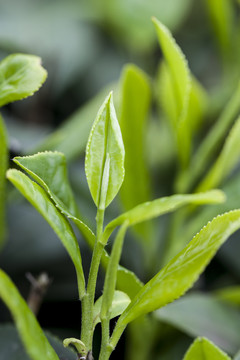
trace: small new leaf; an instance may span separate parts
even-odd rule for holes
[[[99,111],[96,119],[91,130],[86,149],[85,170],[90,191],[93,199],[97,207],[101,205],[101,209],[106,208],[114,198],[120,189],[124,176],[124,159],[125,153],[120,128],[117,119],[112,98],[112,93],[110,93],[104,102]]]
[[[183,360],[231,360],[229,356],[221,350],[215,345],[212,342],[205,338],[199,337],[194,342],[190,347],[185,356]]]
[[[21,54],[14,54],[7,57],[0,62],[0,107],[14,101],[23,99],[34,94],[39,89],[46,79],[47,73],[45,69],[41,65],[41,59],[37,56]]]

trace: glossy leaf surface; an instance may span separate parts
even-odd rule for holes
[[[222,245],[233,232],[240,228],[240,210],[235,210],[220,216],[214,219],[203,228],[181,252],[176,256],[155,276],[143,287],[120,317],[115,329],[119,328],[123,328],[130,322],[139,316],[143,315],[162,307],[183,295],[193,284],[198,278],[221,245]]]
[[[120,128],[117,119],[114,107],[111,92],[104,102],[98,113],[95,121],[91,130],[86,149],[85,170],[89,187],[94,201],[97,207],[103,202],[102,206],[103,208],[107,207],[117,194],[123,181],[124,175],[124,148]],[[103,189],[106,189],[106,193],[103,193]],[[106,198],[101,199],[102,196]]]
[[[202,204],[220,203],[225,201],[225,197],[223,192],[219,190],[214,190],[204,193],[184,195],[176,195],[165,197],[141,204],[129,211],[121,215],[112,221],[106,226],[105,233],[106,241],[115,227],[121,225],[124,221],[128,220],[129,226],[137,224],[141,222],[146,221],[159,216],[175,210],[180,207],[191,203],[200,205]]]
[[[212,342],[205,338],[197,338],[191,346],[187,352],[183,360],[231,360],[229,356],[221,350],[215,345]]]
[[[37,184],[28,178],[29,177],[17,170],[12,169],[7,172],[7,177],[22,194],[36,209],[50,225],[58,236],[62,242],[64,246],[68,252],[73,262],[76,269],[78,280],[79,289],[82,297],[85,291],[85,283],[82,266],[80,251],[77,240],[73,231],[69,223],[57,208],[56,208],[51,200],[44,190]]]
[[[15,157],[13,161],[26,171],[36,181],[54,198],[55,198],[55,202],[61,206],[66,208],[71,214],[77,216],[78,212],[76,202],[75,204],[74,198],[68,179],[67,174],[67,170],[65,157],[62,153],[56,152],[43,152],[35,155],[23,157]]]
[[[39,89],[45,80],[47,76],[47,72],[41,65],[41,60],[38,56],[19,54],[14,54],[7,57],[0,62],[0,107],[14,101],[22,99],[32,95]]]
[[[5,198],[6,194],[5,185],[6,179],[5,181],[5,176],[7,168],[8,155],[7,144],[7,135],[2,116],[0,115],[0,250],[3,243],[5,236]]]
[[[59,360],[59,359],[56,353],[49,343],[38,323],[35,317],[18,291],[15,286],[7,275],[0,269],[0,296],[1,298],[9,309],[13,317],[17,327],[20,336],[25,347],[27,352],[32,360],[42,360],[43,358],[47,360]]]
[[[118,316],[124,311],[131,301],[128,295],[121,291],[115,291],[114,294],[111,308],[110,309],[110,317],[111,319]],[[94,317],[93,315],[94,321],[94,326],[96,326],[96,324],[100,322],[100,314],[102,305],[102,301],[103,297],[102,296],[95,302],[94,309]]]
[[[171,325],[182,331],[191,337],[204,336],[211,340],[218,346],[233,355],[238,350],[239,346],[240,320],[240,315],[238,309],[229,305],[224,302],[220,301],[217,297],[198,293],[194,293],[185,296],[161,309],[157,310],[154,314],[160,321]]]
[[[191,127],[188,122],[188,116],[187,118],[191,86],[191,76],[186,59],[178,45],[176,43],[169,30],[155,18],[153,20],[156,30],[159,42],[164,56],[165,63],[164,69],[167,73],[165,78],[168,83],[167,91],[174,94],[174,102],[171,96],[171,104],[174,104],[174,110],[171,110],[172,120],[174,127],[177,141],[177,145],[179,157],[182,167],[185,168],[189,161],[191,146],[191,133],[190,131]]]

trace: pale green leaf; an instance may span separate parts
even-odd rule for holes
[[[194,342],[190,347],[185,356],[183,360],[231,360],[230,357],[215,345],[212,342],[205,338],[197,338]]]
[[[4,302],[9,309],[13,317],[17,327],[20,336],[25,347],[27,352],[32,360],[42,360],[43,358],[47,360],[60,360],[54,350],[49,343],[37,321],[35,317],[20,294],[15,286],[7,275],[0,269],[0,297]]]
[[[120,317],[116,326],[116,334],[130,322],[140,316],[162,307],[183,295],[194,283],[198,278],[221,245],[224,243],[231,234],[240,228],[240,210],[235,210],[217,217],[207,224],[181,252],[176,256],[155,276],[143,287]]]
[[[234,358],[233,360],[240,360],[240,352],[238,352]]]
[[[215,124],[208,133],[200,145],[193,157],[190,165],[188,169],[182,173],[179,182],[180,186],[178,190],[185,192],[197,181],[208,165],[214,157],[221,144],[226,136],[227,131],[238,115],[240,110],[240,103],[239,99],[240,95],[240,81],[230,99],[226,105],[219,118]]]
[[[221,203],[225,201],[225,197],[223,192],[219,190],[213,190],[208,192],[195,194],[175,195],[167,197],[160,198],[152,201],[141,204],[137,206],[131,210],[121,215],[109,223],[106,227],[104,232],[105,234],[105,241],[107,241],[111,233],[117,226],[121,225],[124,221],[128,220],[130,226],[143,222],[175,210],[187,204],[208,204]]]
[[[131,301],[128,295],[121,291],[115,291],[114,294],[111,307],[110,310],[110,318],[113,318],[118,316],[126,309],[130,302]],[[94,307],[94,312],[93,316],[94,322],[94,326],[96,326],[96,324],[100,322],[100,315],[102,304],[102,296],[95,302]]]
[[[0,113],[0,249],[5,239],[5,231],[6,233],[5,224],[6,223],[5,216],[5,201],[6,191],[5,178],[7,167],[8,158],[7,141],[7,135],[5,127],[2,117]]]
[[[0,107],[8,103],[25,98],[34,94],[41,86],[46,79],[47,73],[45,69],[41,65],[41,59],[37,56],[21,54],[14,54],[7,57],[0,62]]]
[[[174,101],[173,99],[173,95],[170,96],[170,104],[174,105],[174,110],[171,110],[171,114],[175,132],[179,157],[182,167],[185,168],[189,162],[191,147],[191,130],[192,126],[189,124],[188,111],[191,88],[191,75],[189,70],[187,61],[180,48],[176,43],[169,30],[164,25],[154,18],[153,20],[157,33],[158,38],[164,57],[164,69],[166,73],[165,79],[168,84],[167,89],[168,93],[174,94]]]
[[[71,160],[76,158],[84,152],[86,147],[87,142],[90,131],[91,130],[92,122],[102,103],[107,94],[109,93],[110,89],[115,88],[115,84],[111,84],[102,90],[92,99],[78,110],[72,115],[55,131],[51,134],[38,146],[32,150],[32,154],[39,151],[52,150],[56,150],[64,153],[67,160]]]
[[[214,291],[213,295],[214,295],[219,299],[225,302],[239,307],[240,305],[240,286],[235,285],[237,286],[230,286],[222,288],[218,290]]]
[[[201,183],[198,186],[196,191],[202,192],[219,186],[223,181],[231,172],[234,168],[239,162],[240,152],[240,116],[234,125],[231,130],[227,138],[223,148],[220,154],[215,163]]]
[[[205,0],[206,4],[210,17],[212,26],[215,33],[216,38],[222,54],[225,60],[231,56],[230,52],[234,33],[234,10],[235,12],[233,1],[225,0]]]
[[[137,67],[133,65],[126,65],[121,76],[121,85],[120,118],[119,122],[121,129],[126,155],[125,156],[125,176],[123,184],[120,191],[121,200],[126,211],[137,205],[151,198],[149,173],[147,168],[146,159],[145,139],[146,129],[146,124],[150,103],[150,85],[148,77]],[[151,237],[149,226],[149,223],[137,228],[138,232],[146,239],[150,239]]]
[[[90,191],[97,208],[103,202],[102,207],[107,207],[115,197],[119,190],[123,181],[124,175],[124,148],[120,128],[117,119],[112,98],[112,92],[105,100],[98,113],[95,121],[91,130],[86,149],[85,170]],[[106,159],[109,158],[107,164],[108,162],[109,169],[106,168]],[[103,189],[107,189],[106,194],[103,193]],[[108,177],[103,176],[108,173]],[[101,199],[101,195],[106,198]]]
[[[79,292],[80,297],[84,295],[85,291],[85,281],[82,266],[80,250],[78,244],[77,240],[73,231],[69,223],[61,213],[55,206],[49,197],[43,189],[37,184],[31,180],[26,175],[19,171],[14,169],[12,169],[7,172],[7,177],[22,194],[36,209],[50,225],[58,236],[62,242],[64,246],[68,252],[74,264],[76,271],[78,280]]]
[[[197,293],[193,293],[185,296],[158,310],[154,314],[154,316],[161,321],[175,327],[181,331],[192,337],[205,336],[219,346],[225,351],[231,354],[235,353],[239,349],[240,315],[238,309],[230,306],[228,304],[224,303],[214,296]]]
[[[65,208],[72,214],[76,216],[78,215],[77,205],[76,205],[72,191],[68,180],[67,173],[66,161],[65,157],[62,153],[56,152],[46,152],[42,153],[39,153],[35,155],[23,157],[15,157],[13,161],[23,169],[48,192],[54,199],[56,204]]]

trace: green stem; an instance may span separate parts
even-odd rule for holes
[[[101,238],[103,229],[104,211],[99,209],[98,208],[96,220],[97,224],[97,234],[92,257],[86,294],[83,298],[82,303],[82,325],[81,340],[85,345],[88,352],[92,349],[93,331],[93,312],[95,293],[97,279],[99,267],[104,247],[104,246],[101,242]]]

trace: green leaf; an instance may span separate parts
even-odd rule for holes
[[[128,295],[121,291],[115,291],[114,294],[111,307],[110,310],[110,317],[111,319],[118,316],[126,309],[130,302],[131,301]],[[94,326],[100,322],[100,315],[102,304],[103,297],[102,296],[95,302],[94,307],[94,316],[93,314],[94,322]]]
[[[0,250],[2,246],[5,238],[6,229],[5,228],[6,219],[5,221],[5,202],[6,190],[5,179],[8,162],[7,138],[7,135],[5,127],[2,117],[0,113]]]
[[[240,286],[239,286],[235,285],[237,286],[230,286],[214,291],[213,295],[214,295],[219,299],[231,305],[240,306]]]
[[[124,148],[120,128],[117,119],[112,98],[112,94],[111,92],[104,102],[99,111],[96,119],[91,130],[86,149],[85,170],[90,191],[97,208],[101,205],[101,209],[106,208],[114,198],[120,189],[124,176]]]
[[[91,128],[92,124],[92,120],[95,116],[105,97],[107,93],[109,93],[110,89],[116,87],[111,84],[102,90],[92,99],[78,110],[69,118],[54,132],[47,137],[37,148],[33,148],[32,153],[40,151],[51,150],[56,150],[64,153],[67,160],[71,160],[76,158],[84,152],[85,150],[88,138]]]
[[[162,24],[155,18],[153,20],[157,33],[158,38],[164,57],[164,71],[166,72],[165,79],[168,84],[166,92],[174,94],[174,101],[172,95],[170,98],[170,104],[174,105],[174,110],[171,110],[172,121],[174,124],[179,158],[182,168],[186,168],[189,162],[191,147],[191,131],[192,126],[189,124],[188,111],[191,88],[191,75],[189,70],[187,61],[180,48],[176,43],[169,30]]]
[[[124,221],[128,220],[129,226],[137,224],[141,222],[146,221],[159,216],[166,213],[171,212],[187,204],[191,203],[200,205],[203,204],[209,204],[220,203],[225,201],[225,196],[223,192],[219,190],[213,190],[208,192],[195,194],[175,195],[167,197],[160,198],[153,201],[144,203],[139,205],[131,210],[121,215],[109,223],[106,227],[104,231],[104,240],[107,241],[110,235],[115,228],[120,225],[124,223]]]
[[[195,282],[208,264],[219,248],[233,232],[240,228],[240,210],[235,210],[220,216],[214,219],[203,228],[181,252],[176,256],[156,275],[143,287],[120,317],[114,331],[117,336],[125,327],[131,321],[140,316],[153,311],[166,305],[184,294]]]
[[[234,34],[234,6],[232,1],[226,0],[205,0],[206,4],[211,20],[212,26],[216,36],[217,40],[219,46],[224,59],[229,58],[229,53],[231,49],[232,41]]]
[[[240,352],[238,352],[234,358],[233,360],[240,360]]]
[[[39,153],[35,155],[23,157],[15,157],[13,161],[23,169],[36,181],[46,190],[53,199],[57,205],[61,206],[61,208],[65,208],[72,214],[76,216],[78,215],[78,211],[70,185],[68,180],[67,173],[66,161],[65,157],[62,153],[56,152],[46,152],[42,153]]]
[[[231,360],[229,356],[221,350],[215,345],[212,342],[205,338],[197,338],[194,342],[190,347],[185,356],[183,360]]]
[[[6,104],[14,101],[23,99],[34,94],[41,86],[46,79],[47,73],[45,69],[41,65],[41,59],[37,56],[21,54],[14,54],[7,57],[0,62],[0,106],[6,105]]]
[[[28,307],[26,303],[19,293],[17,289],[8,276],[0,269],[0,296],[6,305],[9,309],[13,317],[17,327],[19,333],[23,343],[31,359],[36,360],[42,360],[43,358],[47,360],[59,360],[57,355],[49,343],[38,323],[35,317],[31,311]]]
[[[80,250],[78,244],[77,240],[73,231],[69,223],[65,218],[55,206],[49,197],[43,189],[37,184],[31,180],[26,175],[19,171],[14,169],[12,169],[7,172],[7,177],[22,194],[36,209],[43,217],[49,224],[58,236],[62,242],[64,246],[68,252],[74,264],[76,270],[78,281],[80,299],[84,295],[85,291],[85,281],[82,266]]]
[[[233,354],[239,349],[240,315],[238,309],[220,301],[217,297],[210,295],[206,295],[198,293],[186,295],[180,299],[158,310],[153,315],[162,322],[172,325],[181,331],[192,337],[201,336],[205,336],[229,353]]]
[[[120,113],[120,118],[119,122],[121,129],[126,155],[125,156],[125,172],[126,172],[123,184],[120,191],[121,200],[126,211],[141,203],[150,199],[150,182],[149,175],[146,163],[146,151],[144,142],[146,130],[146,122],[150,104],[150,85],[148,77],[137,67],[133,65],[126,65],[121,76],[121,92]],[[149,233],[149,227],[144,225],[136,230],[148,240],[151,236]]]
[[[188,191],[189,188],[196,182],[207,167],[210,162],[214,157],[221,144],[226,136],[227,131],[238,115],[240,110],[240,104],[239,100],[240,94],[240,83],[239,81],[237,87],[230,99],[226,105],[219,118],[215,124],[208,133],[200,145],[193,157],[191,163],[189,167],[186,171],[182,173],[182,178],[178,180],[182,187],[178,189],[183,192]]]
[[[196,191],[202,192],[210,189],[219,186],[222,182],[231,172],[239,161],[240,151],[240,116],[234,125],[231,130],[227,138],[223,148],[221,152],[214,165],[203,180],[198,186]]]
[[[118,267],[122,251],[125,236],[128,226],[128,222],[125,222],[120,228],[115,238],[108,265],[105,278],[102,299],[102,304],[100,316],[101,320],[105,319],[110,320],[110,310],[111,306],[114,296],[116,286],[117,274]]]

